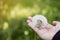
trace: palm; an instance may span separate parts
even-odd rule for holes
[[[53,27],[48,30],[49,29],[43,29],[39,30],[36,26],[35,28],[33,24],[32,23],[32,22],[30,22],[29,25],[39,36],[43,39],[44,39],[48,40],[46,39],[51,40],[52,39],[56,32],[55,28]]]
[[[48,29],[44,29],[40,30],[40,31],[38,35],[43,39],[48,40],[46,39],[51,40],[52,39],[56,32],[55,29],[51,29],[47,30]]]

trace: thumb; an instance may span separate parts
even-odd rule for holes
[[[56,21],[53,21],[52,25],[53,24],[55,26],[60,22]]]

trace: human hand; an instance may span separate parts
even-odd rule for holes
[[[32,19],[32,17],[28,17],[27,23],[28,22],[28,24],[40,37],[45,40],[51,40],[55,34],[57,33],[58,29],[57,29],[57,24],[56,24],[56,21],[53,22],[53,25],[48,24],[44,26],[45,28],[42,29],[39,29],[37,27],[34,27],[33,23],[31,19]],[[54,26],[53,26],[54,25]]]

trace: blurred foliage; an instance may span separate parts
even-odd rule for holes
[[[49,23],[53,23],[51,22],[55,20],[58,21],[60,21],[60,0],[0,0],[0,40],[40,40],[42,39],[38,36],[37,35],[32,29],[28,26],[26,21],[27,21],[28,16],[32,16],[37,14],[41,14],[45,16],[47,17],[45,18],[47,18]]]

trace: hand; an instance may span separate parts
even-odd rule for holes
[[[33,23],[31,19],[32,19],[32,17],[28,17],[27,23],[28,22],[28,24],[43,40],[52,40],[53,37],[54,37],[55,34],[58,32],[59,29],[58,29],[60,25],[59,25],[60,23],[56,21],[53,22],[53,25],[48,24],[46,26],[44,26],[45,28],[44,29],[38,29],[37,27],[34,27]],[[54,26],[53,26],[54,25]]]

